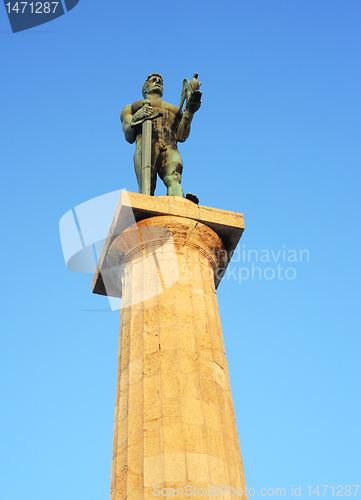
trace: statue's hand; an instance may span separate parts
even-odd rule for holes
[[[193,114],[197,111],[198,111],[201,105],[201,98],[202,94],[199,90],[195,90],[190,93],[186,103],[185,110],[188,111]]]
[[[149,100],[144,100],[143,102],[143,106],[135,113],[134,114],[131,121],[131,124],[134,123],[145,120],[145,119],[150,117],[152,115],[153,109],[151,105]]]

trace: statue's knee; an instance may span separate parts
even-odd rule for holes
[[[164,177],[164,182],[167,186],[173,183],[175,183],[180,184],[181,180],[181,175],[177,172],[173,172]]]
[[[173,180],[178,183],[182,182],[181,181],[181,174],[178,172],[174,172],[172,175]]]

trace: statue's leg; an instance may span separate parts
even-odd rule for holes
[[[154,164],[154,161],[152,161],[151,176],[151,177],[150,195],[153,196],[154,196],[155,188],[156,188],[157,176],[157,170]]]
[[[169,149],[169,146],[166,153],[162,155],[162,161],[158,163],[157,167],[158,173],[167,188],[167,196],[177,196],[184,197],[183,190],[181,186],[181,176],[183,168],[182,160],[178,150],[176,149]]]
[[[139,194],[141,192],[141,188],[140,190],[141,184],[141,148],[137,143],[134,155],[134,166],[138,183],[139,190]]]
[[[137,144],[134,156],[134,166],[137,178],[139,189],[139,193],[141,193],[140,187],[141,185],[141,171],[142,165],[141,148],[142,147]],[[152,150],[152,158],[151,181],[151,186],[150,193],[153,197],[156,186],[157,176],[157,170],[154,164],[155,163],[154,158],[155,154]]]

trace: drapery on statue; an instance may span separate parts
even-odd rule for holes
[[[121,114],[122,127],[127,141],[132,144],[136,141],[136,148],[134,156],[134,165],[139,186],[139,193],[154,195],[158,173],[167,188],[167,195],[185,197],[181,186],[181,176],[183,168],[182,160],[177,147],[177,142],[184,142],[189,136],[191,123],[195,112],[200,108],[202,94],[199,90],[201,83],[197,80],[198,74],[195,73],[192,80],[184,79],[180,105],[178,107],[163,101],[163,80],[161,75],[157,73],[151,73],[143,85],[142,93],[145,100],[138,101],[130,105],[125,106]],[[186,197],[195,203],[199,201],[195,195],[187,193]],[[182,110],[184,102],[186,101],[184,113]]]

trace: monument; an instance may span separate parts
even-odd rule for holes
[[[143,88],[144,100],[125,107],[120,115],[127,142],[136,142],[134,162],[141,193],[122,192],[114,217],[93,281],[93,292],[122,298],[111,486],[111,500],[138,500],[160,496],[214,496],[247,498],[244,475],[216,295],[216,291],[244,229],[242,214],[201,206],[194,195],[184,197],[181,185],[182,162],[176,144],[188,137],[193,114],[199,109],[201,95],[196,74],[192,81],[185,79],[179,108],[162,101],[163,83],[160,74],[154,73],[148,77]],[[157,173],[167,186],[167,196],[153,197]]]

